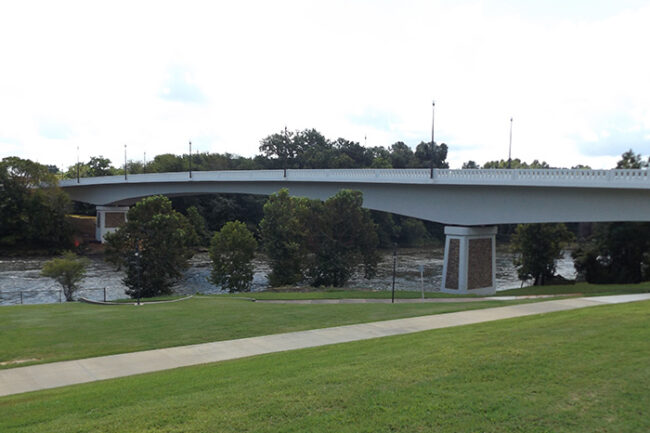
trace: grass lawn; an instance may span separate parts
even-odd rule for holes
[[[130,305],[118,306],[102,306],[77,303],[41,305],[9,306],[0,308],[0,368],[9,368],[17,366],[175,346],[342,325],[490,307],[511,304],[503,301],[433,304],[364,304],[308,305],[265,304],[214,296],[207,296],[173,303],[153,304],[138,307]],[[15,363],[17,359],[25,362]]]
[[[650,302],[637,302],[520,318],[276,354],[0,398],[0,431],[8,432],[333,432],[650,432],[650,343]]]
[[[262,300],[293,300],[316,299],[391,299],[392,296],[391,291],[381,290],[350,290],[338,288],[330,288],[326,289],[318,288],[308,288],[269,289],[259,292],[227,294],[217,295],[223,297],[239,297],[252,298]],[[396,290],[395,295],[395,299],[417,299],[421,298],[421,291],[416,291]],[[476,297],[476,295],[459,295],[436,292],[425,292],[425,298],[447,298],[470,297]]]
[[[533,286],[507,290],[497,292],[497,295],[527,295],[550,294],[582,294],[586,296],[595,295],[613,295],[635,293],[650,293],[650,282],[645,282],[637,284],[591,284],[582,282],[570,285]]]

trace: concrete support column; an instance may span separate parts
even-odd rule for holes
[[[117,228],[126,222],[127,218],[128,206],[97,206],[96,209],[97,216],[96,217],[96,240],[97,240],[103,243],[105,234],[110,232],[114,232]]]
[[[496,243],[495,236],[497,232],[497,226],[477,227],[445,226],[445,232],[446,238],[444,256],[443,274],[441,291],[446,293],[465,294],[494,294],[496,290]]]

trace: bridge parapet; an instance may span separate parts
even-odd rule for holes
[[[127,179],[122,176],[112,176],[62,180],[59,184],[64,188],[74,188],[80,186],[123,185],[151,184],[223,182],[238,183],[267,182],[296,183],[357,183],[449,185],[551,187],[623,189],[650,189],[650,176],[646,170],[523,169],[468,169],[464,170],[434,169],[432,178],[428,169],[289,169],[285,170],[248,170],[204,171],[192,172],[191,178],[189,172],[138,174],[128,175]]]

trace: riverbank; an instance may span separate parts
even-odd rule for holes
[[[0,305],[56,303],[62,298],[58,284],[53,280],[41,276],[40,272],[44,263],[52,257],[35,257],[9,258],[0,259]],[[424,289],[425,294],[438,292],[441,284],[444,252],[442,248],[399,248],[397,256],[396,291],[420,293]],[[99,301],[109,301],[124,298],[126,288],[122,282],[124,274],[103,260],[101,244],[88,244],[84,252],[91,262],[86,277],[81,283],[81,290],[76,295]],[[190,261],[190,268],[184,273],[183,278],[173,287],[176,293],[182,295],[201,293],[208,294],[219,294],[224,292],[209,282],[211,263],[208,252],[198,252]],[[364,279],[362,274],[356,273],[346,286],[351,289],[389,292],[392,288],[393,250],[382,250],[376,276],[369,280]],[[521,287],[521,283],[517,278],[510,251],[506,248],[498,248],[496,259],[497,264],[496,275],[498,290]],[[254,293],[268,289],[268,275],[270,268],[266,257],[258,255],[253,262],[254,272],[252,288]],[[572,278],[575,273],[570,255],[566,252],[563,259],[557,262],[558,272],[568,278]],[[420,274],[420,264],[424,264],[424,274]]]

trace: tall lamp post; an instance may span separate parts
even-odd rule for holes
[[[189,177],[191,180],[192,176],[192,144],[190,140],[189,142]]]
[[[509,146],[509,150],[508,165],[508,169],[511,169],[511,156],[512,138],[512,129],[513,119],[511,116],[510,121],[510,127]]]
[[[435,105],[435,101],[433,101],[432,104],[432,120],[431,141],[431,150],[430,171],[430,178],[433,179],[434,161],[435,150],[434,137]]]
[[[127,178],[127,144],[124,144],[124,176],[125,180],[129,180]]]

